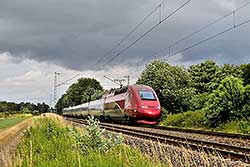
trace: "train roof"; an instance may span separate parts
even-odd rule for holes
[[[131,85],[127,86],[117,89],[114,90],[108,94],[104,95],[103,98],[93,101],[81,104],[76,106],[65,108],[64,109],[65,111],[70,110],[78,109],[86,107],[88,107],[88,105],[92,105],[100,103],[104,98],[108,98],[111,97],[111,98],[115,96],[120,95],[127,92],[128,88],[134,89],[135,90],[139,90],[143,89],[152,90],[152,88],[148,86],[139,84],[133,84],[135,85]],[[123,98],[122,96],[117,99],[121,99]]]

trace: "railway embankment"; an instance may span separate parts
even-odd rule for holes
[[[183,133],[164,129],[155,128],[135,127],[124,125],[111,124],[105,123],[101,123],[100,126],[105,129],[110,131],[123,133],[126,137],[126,143],[133,147],[139,148],[144,152],[154,154],[150,156],[156,157],[172,164],[176,164],[176,161],[180,162],[175,166],[180,166],[180,164],[185,164],[189,166],[194,166],[195,164],[198,166],[245,166],[247,165],[242,162],[249,163],[249,156],[250,148],[247,142],[244,145],[244,141],[249,141],[246,135],[244,139],[236,136],[229,136],[224,138],[218,134],[200,134],[188,132]],[[85,120],[75,119],[70,119],[80,125],[84,124]],[[241,143],[239,146],[233,144],[238,142]]]
[[[62,167],[75,166],[82,166],[86,167],[91,166],[123,166],[127,167],[134,166],[142,167],[161,166],[168,166],[165,164],[160,161],[153,160],[149,155],[145,154],[138,149],[134,149],[126,145],[122,136],[109,133],[108,137],[103,129],[101,129],[96,121],[90,120],[88,128],[79,128],[66,121],[57,115],[48,114],[38,119],[37,119],[25,133],[23,139],[16,152],[16,155],[12,161],[12,166],[58,166]]]

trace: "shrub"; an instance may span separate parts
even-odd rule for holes
[[[168,126],[174,126],[182,128],[205,128],[204,122],[205,120],[205,113],[203,111],[199,110],[197,111],[190,111],[182,113],[171,115],[169,115],[166,119],[161,122],[161,125]]]
[[[234,77],[228,77],[223,80],[219,86],[213,93],[209,95],[206,111],[206,115],[207,123],[210,127],[217,127],[219,124],[224,123],[230,120],[231,119],[240,118],[242,117],[241,112],[242,111],[245,100],[245,95],[244,93],[245,91],[242,80],[238,78]]]
[[[245,119],[250,121],[250,85],[247,85],[245,88],[245,104],[242,110],[242,117],[246,118]]]
[[[250,121],[242,120],[233,120],[235,121],[231,121],[222,125],[221,125],[214,130],[218,131],[221,131],[235,133],[239,133],[250,134]]]
[[[209,93],[201,93],[203,94],[198,94],[193,96],[190,103],[190,110],[194,110],[193,111],[202,109],[203,107],[204,109],[205,103],[206,103],[208,99]]]
[[[101,129],[99,126],[99,121],[94,119],[93,115],[92,117],[88,117],[88,123],[90,125],[86,127],[86,131],[83,133],[78,133],[75,131],[71,131],[73,137],[74,136],[75,137],[77,145],[78,145],[80,149],[83,154],[87,154],[92,151],[97,151],[104,152],[108,150],[113,147],[120,145],[123,143],[123,137],[120,135],[115,136],[108,132],[106,138],[104,135],[105,129]]]

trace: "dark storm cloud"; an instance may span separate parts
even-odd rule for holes
[[[33,59],[57,64],[71,69],[86,70],[93,64],[103,56],[105,52],[114,46],[129,30],[155,7],[161,1],[151,0],[89,0],[41,0],[4,0],[0,2],[0,51],[9,51],[12,55],[22,59]],[[156,51],[167,46],[176,40],[197,29],[211,21],[231,11],[247,1],[243,0],[220,0],[219,2],[215,0],[204,1],[200,0],[194,0],[182,10],[167,22],[163,24],[148,36],[110,64],[125,64],[138,65],[134,60],[139,60],[146,56],[152,55]],[[217,55],[224,55],[222,61],[236,63],[249,61],[249,25],[246,25],[247,28],[243,28],[232,33],[213,42],[209,42],[193,50],[183,53],[182,62],[202,59],[205,55],[208,58],[212,58]],[[181,48],[224,29],[232,23],[232,17],[225,21],[176,47],[175,49]],[[121,48],[125,46],[138,37],[142,32],[147,30],[157,22],[160,14],[156,13],[152,18],[123,44]],[[162,17],[167,16],[168,13],[186,1],[182,0],[173,1],[169,0],[162,10]],[[240,16],[248,16],[250,7],[238,14],[237,19],[245,20]]]

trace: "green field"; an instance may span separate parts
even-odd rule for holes
[[[13,126],[16,124],[17,124],[21,122],[26,119],[28,118],[26,117],[15,117],[13,118],[8,118],[0,119],[0,130]]]

